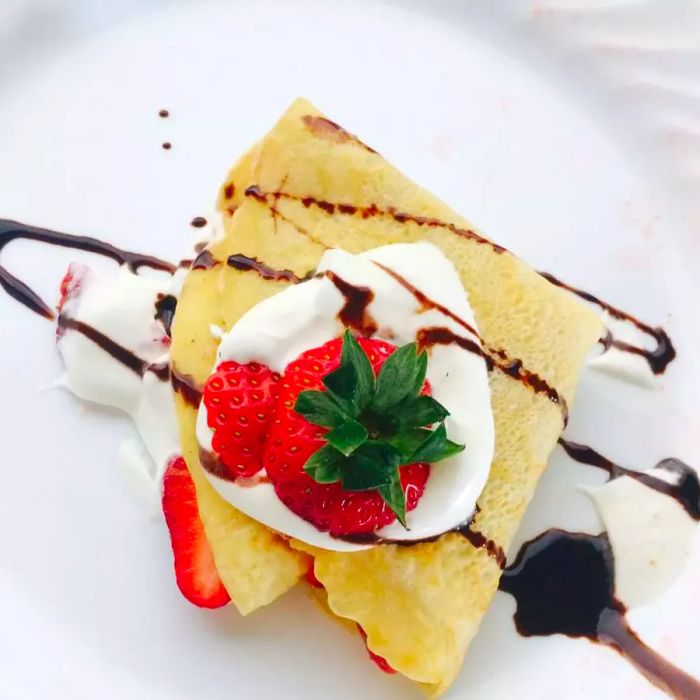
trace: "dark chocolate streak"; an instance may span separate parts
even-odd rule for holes
[[[662,327],[652,327],[638,319],[634,316],[604,301],[590,293],[567,284],[547,272],[539,272],[543,277],[553,284],[574,294],[608,312],[613,318],[631,323],[641,331],[655,341],[656,346],[652,351],[617,339],[609,332],[600,340],[605,350],[614,347],[624,352],[641,356],[646,360],[654,374],[662,374],[668,366],[676,357],[676,351],[667,332]]]
[[[147,371],[151,371],[162,381],[168,381],[168,369],[167,364],[160,363],[154,364],[140,358],[135,353],[121,345],[88,324],[69,317],[64,314],[60,314],[57,321],[59,332],[70,330],[76,331],[94,343],[124,366],[139,376],[143,377]]]
[[[374,204],[361,206],[345,203],[332,202],[308,196],[303,197],[280,191],[264,192],[256,185],[252,185],[245,190],[245,195],[266,203],[276,202],[282,199],[300,202],[306,208],[315,207],[330,215],[337,214],[352,216],[359,214],[363,219],[376,218],[392,219],[399,223],[411,223],[420,227],[445,229],[459,236],[490,247],[497,253],[504,253],[506,249],[480,235],[471,229],[463,228],[451,223],[428,217],[401,212],[392,207],[381,208]]]
[[[473,529],[473,519],[444,533],[425,538],[409,540],[388,538],[384,538],[373,532],[349,534],[335,537],[341,540],[355,544],[391,545],[406,547],[432,543],[449,533],[456,533],[465,538],[474,548],[484,550],[488,556],[495,560],[500,569],[504,569],[506,561],[506,556],[503,548],[494,541],[489,539],[479,531]]]
[[[697,472],[684,462],[676,458],[666,458],[657,463],[656,468],[665,470],[678,477],[677,483],[670,483],[649,473],[631,469],[618,465],[588,446],[559,437],[559,443],[569,456],[576,461],[602,469],[613,479],[625,476],[632,478],[648,487],[653,489],[676,500],[691,518],[700,521],[700,478]]]
[[[239,253],[228,256],[227,265],[239,271],[253,271],[266,280],[282,281],[294,283],[302,281],[294,272],[286,269],[279,270],[272,267],[254,257],[249,257]]]
[[[629,626],[625,617],[626,608],[614,595],[614,556],[606,534],[593,535],[552,529],[523,544],[512,564],[505,569],[499,584],[500,590],[513,596],[516,602],[515,623],[517,630],[524,636],[545,636],[560,634],[576,638],[586,638],[613,648],[632,664],[649,681],[673,697],[682,700],[698,700],[700,696],[700,683],[649,648]]]
[[[536,373],[525,368],[521,360],[508,358],[504,351],[488,351],[482,348],[480,344],[472,340],[458,335],[446,327],[432,327],[419,330],[417,338],[419,347],[423,348],[438,345],[448,345],[453,343],[466,350],[482,357],[485,361],[489,370],[496,369],[531,389],[536,393],[544,395],[553,403],[557,404],[561,411],[564,425],[568,424],[568,405],[564,397],[544,379]]]
[[[180,394],[185,402],[192,407],[197,409],[201,401],[203,392],[191,375],[181,373],[173,366],[170,367],[170,374],[171,384],[174,392]]]
[[[191,220],[190,225],[195,228],[201,228],[206,226],[207,222],[206,218],[200,216],[196,216]],[[196,250],[196,245],[195,248]]]
[[[91,237],[68,234],[28,225],[12,220],[0,219],[0,252],[11,242],[18,239],[32,240],[62,247],[77,249],[111,258],[120,264],[126,264],[133,273],[144,266],[173,273],[176,267],[164,260],[151,256],[125,250]],[[4,267],[0,265],[0,284],[8,294],[34,312],[50,320],[55,319],[55,312],[30,287],[13,275]]]
[[[232,482],[236,480],[232,476],[227,468],[221,461],[217,455],[213,452],[200,447],[199,452],[199,460],[201,465],[204,470],[213,475],[224,480]]]

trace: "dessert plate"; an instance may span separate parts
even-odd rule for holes
[[[679,358],[648,389],[590,370],[584,374],[567,434],[626,465],[647,469],[669,455],[700,465],[696,400],[700,379],[694,356],[700,337],[696,316],[700,174],[700,102],[698,98],[700,7],[682,0],[673,4],[648,1],[567,3],[565,8],[530,2],[477,3],[357,3],[343,8],[320,3],[154,3],[147,13],[134,2],[88,13],[87,4],[9,3],[2,9],[4,53],[0,95],[0,216],[94,236],[176,260],[197,238],[189,221],[210,211],[217,187],[235,155],[264,133],[292,98],[303,93],[378,149],[391,161],[530,263],[670,331]],[[52,342],[53,327],[0,295],[5,342],[2,458],[0,600],[4,631],[0,641],[0,696],[11,698],[226,698],[230,697],[383,698],[420,697],[409,684],[374,671],[358,639],[328,622],[300,588],[253,616],[243,619],[231,608],[203,613],[182,600],[174,584],[170,551],[155,493],[121,466],[120,444],[133,433],[125,420],[102,409],[86,408],[52,386],[61,371]],[[449,697],[503,698],[526,689],[527,697],[663,697],[660,692],[610,649],[564,636],[522,638],[513,626],[514,599],[498,592]],[[683,573],[663,596],[628,613],[630,623],[645,641],[674,663],[698,677],[700,545],[696,538]],[[604,474],[578,465],[556,449],[511,551],[550,526],[598,532],[602,526],[579,484],[601,484]],[[19,240],[3,252],[3,264],[51,300],[72,253]]]

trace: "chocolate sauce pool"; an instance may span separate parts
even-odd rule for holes
[[[514,619],[517,630],[524,636],[545,636],[560,634],[575,638],[584,638],[611,647],[619,653],[652,683],[673,697],[683,700],[698,700],[700,696],[700,683],[647,646],[629,626],[625,617],[626,608],[614,595],[614,559],[611,547],[606,534],[593,535],[552,529],[523,544],[513,563],[502,574],[499,589],[513,596],[517,605]]]

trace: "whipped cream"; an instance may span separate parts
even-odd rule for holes
[[[494,429],[486,364],[482,358],[455,345],[439,345],[431,348],[427,374],[433,396],[451,412],[445,423],[450,439],[467,445],[463,452],[433,466],[423,495],[416,508],[407,515],[408,531],[397,522],[376,532],[379,537],[408,541],[439,535],[465,522],[473,513],[477,499],[486,482],[494,454]],[[356,256],[337,249],[326,251],[319,265],[318,273],[333,272],[347,284],[371,288],[374,296],[367,310],[378,326],[375,336],[399,346],[414,341],[421,329],[437,326],[446,327],[458,335],[469,337],[469,330],[436,308],[425,308],[415,295],[379,265],[401,275],[410,285],[476,329],[476,324],[465,290],[453,265],[435,245],[424,243],[387,245]],[[320,274],[309,281],[290,287],[250,309],[222,338],[215,365],[228,360],[262,363],[280,373],[301,353],[339,336],[345,329],[338,316],[347,299],[327,276]],[[209,480],[220,495],[244,513],[275,530],[315,546],[336,551],[351,551],[367,547],[331,537],[296,515],[278,499],[271,484],[243,485],[206,473]],[[206,406],[200,405],[196,433],[202,449],[211,450],[212,433],[207,424]]]
[[[133,419],[151,461],[140,465],[157,484],[171,458],[180,452],[178,428],[167,373],[170,340],[165,333],[163,326],[155,318],[155,302],[158,296],[177,293],[187,270],[178,270],[174,276],[161,274],[150,277],[134,274],[124,267],[108,272],[96,271],[86,266],[73,263],[70,269],[74,281],[61,309],[57,345],[66,370],[59,383],[81,399],[116,408],[126,413]],[[117,359],[100,345],[72,326],[65,324],[67,320],[84,324],[120,346],[144,363],[143,372],[136,371]],[[135,449],[130,454],[140,454]]]
[[[653,389],[659,386],[658,376],[654,374],[644,356],[627,351],[612,345],[600,351],[593,351],[586,363],[590,368],[625,382],[647,389]],[[605,330],[618,341],[642,348],[649,344],[649,336],[627,320],[617,319],[606,311],[600,314]]]
[[[676,500],[628,476],[622,476],[599,486],[581,486],[593,501],[606,529],[614,555],[616,595],[630,607],[641,605],[658,597],[670,587],[681,572],[691,548],[697,530],[696,523]],[[670,483],[677,483],[679,476],[661,467],[656,467],[644,473]]]

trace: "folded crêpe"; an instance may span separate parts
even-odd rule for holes
[[[271,269],[290,270],[300,279],[314,269],[326,248],[339,247],[353,253],[392,243],[427,240],[441,248],[457,267],[476,317],[483,345],[495,362],[489,374],[496,433],[495,458],[471,528],[476,538],[450,532],[433,542],[406,546],[384,545],[353,553],[325,551],[284,539],[236,511],[216,494],[201,470],[195,433],[196,408],[176,395],[184,455],[195,479],[203,521],[225,584],[238,608],[245,613],[269,602],[294,584],[313,560],[315,575],[324,585],[328,608],[336,615],[358,623],[367,633],[369,647],[405,676],[421,684],[430,695],[438,695],[452,683],[497,586],[501,574],[496,549],[507,550],[564,424],[565,406],[571,404],[578,375],[587,352],[600,336],[602,324],[593,312],[551,284],[515,256],[485,238],[445,204],[404,177],[371,148],[322,115],[307,100],[296,100],[268,135],[237,163],[221,188],[218,205],[225,218],[226,238],[210,245],[211,265],[189,272],[179,301],[173,333],[172,357],[175,369],[201,385],[212,370],[217,344],[209,329],[212,323],[228,330],[246,310],[291,284],[268,273],[226,265],[227,257],[238,254],[258,260]]]

